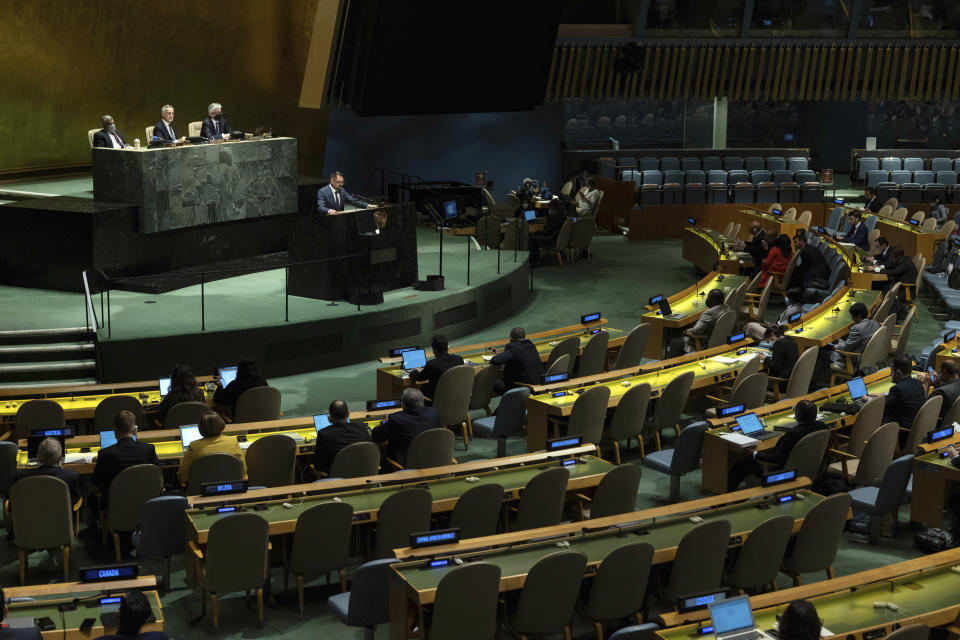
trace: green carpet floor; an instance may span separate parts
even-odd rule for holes
[[[696,275],[692,266],[680,259],[680,241],[632,242],[621,236],[602,234],[595,239],[593,262],[580,261],[572,265],[543,267],[534,271],[535,296],[509,320],[457,341],[467,343],[506,336],[512,326],[521,325],[531,331],[575,323],[583,312],[601,311],[613,327],[629,330],[638,323],[644,300],[659,292],[670,293],[686,287]],[[342,626],[326,609],[323,601],[335,591],[320,579],[308,585],[306,615],[297,613],[295,589],[283,595],[281,568],[273,568],[273,585],[277,596],[275,606],[267,607],[265,628],[257,627],[255,610],[246,608],[242,594],[226,598],[221,605],[221,628],[218,638],[362,638],[362,631]],[[283,411],[288,415],[305,415],[320,411],[332,400],[340,397],[356,407],[375,395],[374,362],[325,371],[269,380],[283,392]],[[845,534],[834,566],[838,576],[877,567],[918,555],[905,528],[896,539],[885,539],[878,548],[866,545],[862,536]],[[200,611],[200,593],[184,588],[183,560],[176,559],[173,583],[178,589],[163,597],[168,631],[173,638],[205,638],[213,635],[210,617],[196,621]],[[637,501],[638,508],[657,506],[656,496],[665,496],[669,489],[669,478],[645,469]],[[113,554],[83,532],[74,546],[74,566],[109,561]],[[933,338],[941,326],[922,305],[922,315],[912,335],[908,351],[916,353]],[[33,583],[56,581],[58,570],[44,552],[30,555],[29,581]],[[9,544],[0,546],[0,584],[11,585],[17,582],[16,548]],[[470,450],[462,459],[494,456],[495,442],[483,439],[471,441]],[[681,481],[681,495],[685,500],[700,496],[700,473],[692,472]],[[42,302],[44,293],[19,290],[17,300],[28,306]],[[20,314],[0,305],[0,322],[6,328],[24,312],[22,304]],[[574,630],[577,638],[594,638],[592,627],[579,617]],[[521,437],[508,442],[508,454],[521,453],[525,445]],[[147,562],[146,571],[160,572],[160,564]],[[810,575],[805,580],[823,580],[823,575]],[[906,507],[901,513],[901,522],[908,520]],[[377,637],[386,637],[386,628],[380,628]],[[654,601],[653,611],[661,610],[663,605]],[[781,575],[780,586],[788,586],[788,580]],[[637,463],[636,451],[628,454]],[[771,306],[771,316],[780,311]]]

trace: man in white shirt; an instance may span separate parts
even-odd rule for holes
[[[152,135],[162,141],[173,142],[183,142],[185,139],[185,135],[178,138],[174,128],[174,119],[175,111],[173,105],[164,105],[161,110],[161,120],[157,122]]]
[[[101,118],[103,129],[94,133],[93,142],[94,147],[122,149],[127,146],[124,137],[117,129],[113,117],[109,115],[105,115]]]

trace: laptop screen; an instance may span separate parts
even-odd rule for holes
[[[425,351],[421,349],[408,351],[401,353],[402,361],[402,368],[406,370],[418,367],[423,367],[426,363]]]
[[[668,301],[665,299],[660,299],[658,303],[662,316],[667,316],[671,315],[671,308]]]
[[[114,430],[106,430],[99,432],[100,446],[101,449],[111,446],[117,443],[117,439]],[[136,435],[132,435],[133,439],[136,440]]]
[[[850,380],[846,383],[852,399],[858,399],[868,394],[864,381],[862,377],[858,377]]]
[[[180,427],[181,439],[182,446],[185,450],[193,441],[200,439],[202,437],[200,433],[198,425],[187,425]]]
[[[529,210],[524,212],[524,216],[526,221],[528,222],[532,221],[537,218],[536,217],[536,211],[534,210]]]
[[[168,394],[171,384],[171,377],[160,377],[159,380],[159,388],[161,396],[165,396]]]
[[[714,603],[709,606],[710,613],[716,635],[729,633],[736,630],[753,628],[754,624],[748,596],[741,596]]]
[[[451,200],[443,203],[445,213],[445,217],[447,220],[451,219],[456,218],[458,214],[457,209],[457,204],[455,200]]]
[[[749,413],[736,418],[736,422],[740,427],[743,434],[748,435],[761,431],[763,431],[763,426],[759,419],[755,413]]]
[[[237,366],[218,367],[218,373],[222,386],[225,387],[235,380],[237,375]]]
[[[315,427],[317,432],[318,432],[325,428],[331,424],[328,414],[318,414],[313,417]]]

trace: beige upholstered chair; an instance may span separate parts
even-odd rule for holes
[[[100,131],[100,129],[92,129],[88,130],[88,139],[89,147],[92,149],[94,146],[93,139],[96,132]]]
[[[156,125],[152,125],[145,128],[145,138],[146,144],[149,144],[153,137],[153,133]]]
[[[200,136],[202,127],[202,121],[196,121],[188,123],[188,133],[190,137]]]

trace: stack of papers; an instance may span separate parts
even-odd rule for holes
[[[86,453],[66,453],[64,457],[64,462],[68,464],[71,463],[90,463],[95,458],[95,454],[91,452]]]
[[[758,443],[758,440],[739,433],[727,433],[725,434],[721,434],[720,437],[738,446],[745,447],[754,445]]]

